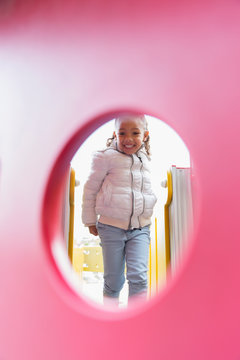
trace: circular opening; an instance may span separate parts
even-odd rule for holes
[[[159,119],[146,115],[147,129],[137,113],[129,112],[119,112],[95,119],[81,128],[69,142],[60,155],[50,176],[43,208],[43,217],[44,233],[49,256],[54,269],[62,280],[62,285],[68,288],[71,294],[76,294],[77,306],[81,307],[81,303],[90,304],[105,312],[114,313],[121,317],[123,313],[135,312],[139,308],[149,304],[150,300],[161,294],[171,280],[178,273],[189,251],[194,227],[194,171],[189,151],[180,136],[169,126]],[[149,135],[151,155],[146,154],[146,141]],[[107,148],[106,141],[110,138],[115,130],[115,137]],[[143,253],[147,269],[140,270],[142,266],[141,260]],[[98,219],[97,229],[92,218],[93,211]],[[111,272],[118,272],[111,284]],[[146,135],[142,143],[138,144],[138,138]],[[118,292],[123,278],[125,280],[118,297]],[[116,267],[116,263],[121,257],[121,266]],[[121,243],[121,251],[116,246],[117,242]],[[141,282],[137,279],[140,273],[143,278]],[[155,205],[152,194],[158,199]],[[150,222],[150,237],[147,230]],[[110,236],[114,243],[108,242]],[[112,286],[117,283],[117,290]],[[148,240],[150,244],[143,246]],[[143,135],[140,133],[143,125]]]

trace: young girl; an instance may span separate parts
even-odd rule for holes
[[[91,171],[87,181],[84,186],[82,213],[82,222],[88,227],[91,234],[100,236],[102,248],[104,267],[104,298],[111,298],[118,301],[119,294],[125,282],[125,261],[126,263],[128,284],[129,284],[129,297],[136,296],[146,298],[148,285],[147,281],[148,261],[150,238],[150,230],[151,218],[156,199],[151,187],[149,168],[149,133],[145,116],[141,115],[125,115],[115,119],[115,130],[112,138],[108,139],[106,149],[96,152],[93,157]]]

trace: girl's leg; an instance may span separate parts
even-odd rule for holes
[[[126,243],[126,251],[127,273],[127,277],[129,285],[129,296],[137,296],[145,299],[147,298],[148,282],[148,267],[149,253],[150,235],[150,231],[149,226],[143,227],[145,228],[132,230],[127,232],[128,241]]]
[[[108,303],[107,298],[113,298],[118,299],[121,290],[124,284],[125,280],[124,272],[125,268],[125,239],[126,241],[125,231],[116,227],[98,223],[97,227],[99,235],[101,242],[103,257],[104,269],[104,287],[103,292],[105,299],[104,303]]]

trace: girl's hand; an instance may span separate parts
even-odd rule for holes
[[[97,229],[95,225],[91,225],[90,227],[89,225],[89,231],[92,235],[97,236],[98,234],[98,233]]]

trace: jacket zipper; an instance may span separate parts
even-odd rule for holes
[[[143,211],[139,215],[138,217],[139,227],[141,227],[140,218],[140,216],[144,213],[145,205],[145,200],[143,192],[143,173],[142,171],[143,167],[143,163],[141,157],[137,155],[141,163],[140,171],[141,175],[141,192],[143,199]]]
[[[128,228],[130,229],[131,225],[131,222],[134,210],[134,198],[133,183],[133,174],[132,169],[134,162],[133,155],[130,155],[132,160],[132,164],[130,168],[131,176],[131,184],[132,200],[132,211],[130,216]]]

